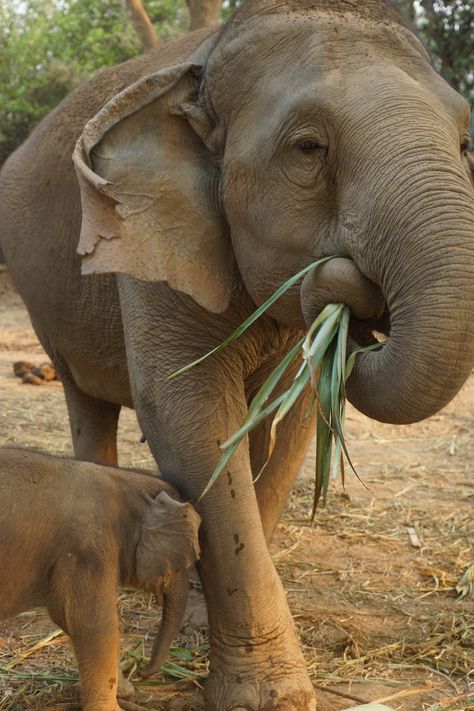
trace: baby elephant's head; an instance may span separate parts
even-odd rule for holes
[[[138,583],[141,588],[153,590],[156,584],[162,587],[160,579],[177,572],[189,569],[199,557],[199,551],[198,531],[201,519],[190,503],[182,503],[171,498],[165,491],[161,491],[154,499],[150,499],[150,504],[146,510],[142,524],[140,537],[136,553],[136,575]]]
[[[172,642],[179,632],[187,601],[188,589],[187,571],[199,557],[199,549],[198,532],[201,519],[199,515],[189,503],[182,503],[171,498],[166,492],[162,491],[151,503],[146,512],[136,553],[136,575],[137,583],[140,588],[163,593],[164,602],[162,620],[154,643],[150,665],[140,671],[142,676],[149,676],[157,672],[162,664]]]

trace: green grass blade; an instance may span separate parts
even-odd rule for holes
[[[288,280],[266,301],[254,312],[231,334],[226,339],[213,349],[199,358],[174,372],[169,375],[168,379],[175,378],[199,364],[209,357],[224,349],[237,339],[266,311],[273,305],[273,303],[307,273],[318,266],[330,260],[335,258],[335,256],[329,256],[318,260],[310,264]]]

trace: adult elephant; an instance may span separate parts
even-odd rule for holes
[[[469,112],[466,102],[436,74],[423,47],[394,10],[381,1],[248,0],[218,32],[198,32],[102,74],[76,91],[53,112],[6,164],[2,175],[1,242],[15,282],[27,304],[37,333],[64,380],[76,457],[112,464],[116,461],[116,426],[121,405],[133,406],[164,477],[195,503],[220,457],[219,445],[241,422],[259,384],[326,302],[343,300],[353,309],[352,338],[366,343],[375,329],[391,331],[384,349],[361,356],[348,386],[351,401],[368,416],[394,423],[414,422],[439,410],[454,396],[472,369],[474,351],[474,195],[460,156],[468,140]],[[201,573],[210,618],[211,672],[206,688],[208,710],[271,709],[307,711],[316,705],[284,594],[266,546],[313,432],[304,397],[281,428],[269,466],[254,489],[251,471],[258,471],[267,451],[269,424],[263,425],[238,452],[223,475],[197,507],[203,519]],[[316,258],[331,253],[343,258],[309,275],[235,345],[173,382],[166,375],[216,345],[283,281]]]

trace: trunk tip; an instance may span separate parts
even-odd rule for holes
[[[149,678],[155,674],[159,672],[160,668],[155,668],[155,666],[150,664],[145,666],[140,667],[137,671],[138,675],[142,678],[148,679]]]

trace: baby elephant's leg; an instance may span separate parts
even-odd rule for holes
[[[80,674],[83,711],[121,711],[117,700],[118,680],[118,630],[113,634],[93,634],[84,639],[84,634],[76,635],[73,641]]]
[[[104,562],[74,559],[72,555],[66,563],[54,572],[48,608],[51,617],[71,638],[78,664],[80,679],[83,711],[120,711],[117,699],[119,675],[118,663],[119,657],[119,639],[116,580],[114,575],[104,575]]]

